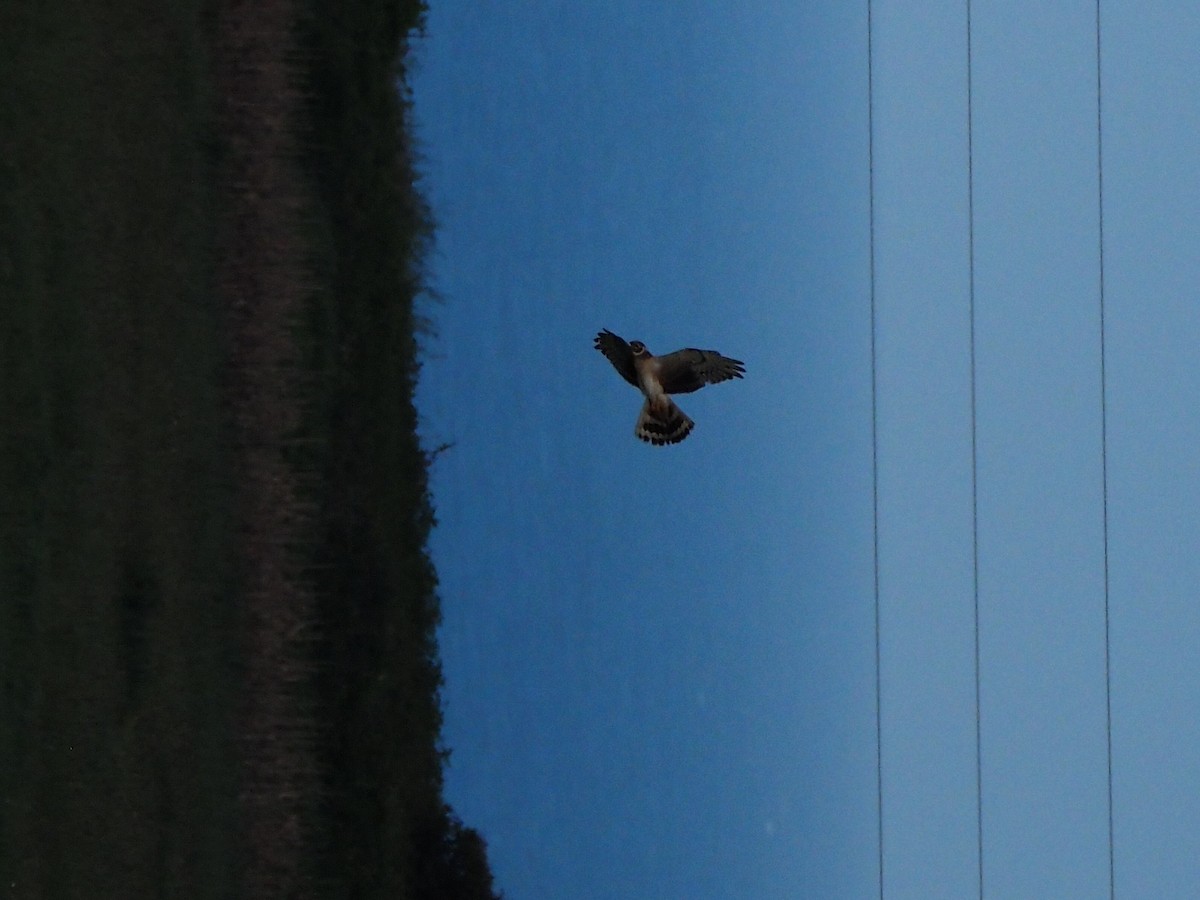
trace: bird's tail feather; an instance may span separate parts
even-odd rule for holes
[[[635,434],[639,439],[658,446],[677,443],[685,439],[694,427],[694,422],[668,397],[663,404],[655,404],[648,400],[644,403],[635,427]]]

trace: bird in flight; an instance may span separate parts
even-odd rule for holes
[[[635,427],[635,435],[640,439],[657,446],[677,443],[685,439],[694,427],[694,423],[674,402],[668,395],[693,392],[706,385],[743,377],[745,365],[739,360],[728,358],[715,351],[686,348],[661,356],[654,356],[641,341],[628,342],[606,329],[596,334],[595,347],[606,357],[625,380],[640,390],[646,397]]]

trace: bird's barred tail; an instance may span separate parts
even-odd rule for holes
[[[657,446],[677,443],[685,439],[694,427],[694,422],[671,400],[667,399],[665,405],[654,405],[649,399],[644,403],[635,428],[635,435],[640,439]]]

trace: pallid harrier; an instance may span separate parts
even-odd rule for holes
[[[646,398],[635,427],[635,435],[642,440],[658,446],[678,443],[686,438],[695,424],[667,395],[693,392],[706,385],[743,377],[744,365],[741,361],[725,357],[715,351],[687,348],[661,356],[654,356],[641,341],[628,342],[606,329],[596,335],[595,347],[604,354],[624,379],[642,391]]]

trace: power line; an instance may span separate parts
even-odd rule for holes
[[[969,307],[970,365],[971,465],[974,644],[977,837],[977,870],[979,898],[984,895],[982,773],[979,582],[978,524],[977,427],[975,275],[973,139],[972,19],[972,0],[967,0],[966,5],[967,92],[968,192]]]
[[[1105,328],[1106,317],[1105,302],[1103,158],[1101,22],[1100,0],[1096,0],[1096,70],[1098,245],[1098,266],[1101,420],[1102,505],[1105,665],[1108,859],[1110,888],[1110,900],[1115,897],[1115,862],[1114,853],[1111,670],[1108,509],[1106,341]]]
[[[978,528],[978,457],[974,203],[972,1],[966,0],[969,302],[972,533],[977,836],[978,896],[984,896],[984,852],[982,779],[981,657]],[[1104,602],[1108,850],[1110,898],[1115,898],[1115,870],[1113,796],[1109,547],[1108,526],[1106,326],[1105,296],[1101,24],[1100,0],[1096,0],[1096,75],[1100,349]],[[874,146],[873,6],[868,0],[868,142],[869,176],[871,364],[872,397],[873,551],[874,573],[876,727],[879,893],[882,900],[884,893],[884,861],[879,534],[878,451],[878,413],[875,191]]]
[[[876,741],[877,769],[877,812],[879,897],[884,900],[884,839],[883,816],[882,729],[879,534],[878,467],[878,448],[876,320],[875,212],[874,127],[873,30],[872,1],[867,1],[868,94],[869,231],[870,315],[872,451],[873,555],[874,590]]]

